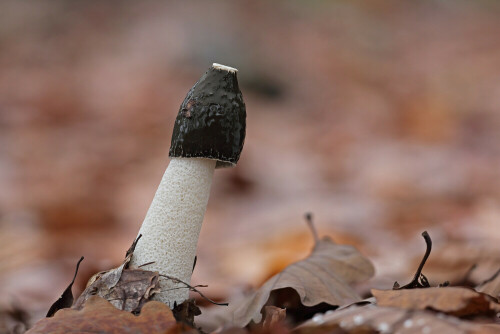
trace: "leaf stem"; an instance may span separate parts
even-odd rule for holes
[[[313,236],[315,244],[317,244],[319,241],[319,237],[313,221],[313,216],[311,212],[307,212],[304,216],[309,227]]]

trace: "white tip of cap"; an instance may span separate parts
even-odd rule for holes
[[[235,73],[239,71],[235,68],[234,68],[227,66],[216,63],[213,63],[212,67],[215,69],[219,70],[223,70],[228,72]]]

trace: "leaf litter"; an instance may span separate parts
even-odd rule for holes
[[[486,294],[477,292],[471,289],[462,287],[433,287],[423,290],[377,290],[373,289],[372,293],[376,299],[377,306],[396,307],[401,309],[416,310],[421,310],[430,309],[459,317],[471,316],[480,314],[485,315],[493,315],[500,311],[500,304],[492,297]]]
[[[481,283],[474,289],[479,292],[485,293],[495,298],[499,298],[500,296],[500,269],[496,271],[494,275]]]
[[[164,304],[157,301],[153,301],[146,303],[142,309],[140,314],[136,316],[129,312],[120,310],[104,299],[98,296],[91,296],[86,302],[82,309],[63,309],[58,312],[51,318],[46,318],[41,320],[30,330],[26,333],[32,334],[45,333],[63,334],[73,332],[86,333],[105,333],[109,334],[122,333],[132,333],[171,334],[190,331],[192,329],[177,323],[171,310]]]
[[[262,310],[270,298],[272,293],[282,289],[291,288],[299,295],[301,304],[305,306],[313,306],[324,303],[334,306],[360,301],[362,299],[350,285],[367,280],[374,275],[374,268],[370,261],[362,255],[352,246],[335,244],[330,238],[326,237],[319,239],[312,223],[311,215],[306,215],[306,220],[311,228],[315,243],[312,253],[305,259],[291,264],[282,271],[269,279],[258,289],[252,292],[239,301],[231,304],[225,309],[206,310],[202,312],[202,317],[198,323],[205,329],[212,330],[218,327],[229,326],[244,327],[251,322],[260,323],[262,319]]]
[[[225,308],[207,308],[196,321],[206,331],[220,330],[224,333],[431,333],[494,333],[500,331],[500,325],[491,320],[500,314],[500,305],[497,300],[500,277],[500,270],[475,288],[451,286],[446,282],[432,288],[422,271],[432,249],[432,240],[427,232],[422,232],[427,248],[413,278],[408,284],[401,286],[396,282],[391,290],[371,290],[373,297],[362,300],[352,285],[367,280],[373,276],[374,268],[370,261],[359,253],[354,247],[336,244],[328,237],[319,238],[309,213],[305,218],[316,242],[311,254],[303,260],[293,263],[269,279],[258,289],[250,292]],[[118,333],[125,327],[139,333],[156,333],[171,333],[200,332],[195,327],[195,317],[202,313],[191,298],[171,310],[165,305],[150,299],[160,288],[158,281],[160,274],[141,269],[129,269],[128,265],[140,235],[130,247],[122,264],[114,269],[94,275],[90,280],[85,290],[70,309],[73,298],[71,288],[77,274],[79,265],[83,258],[78,262],[73,280],[60,298],[48,312],[54,316],[40,321],[28,333],[63,333],[71,330]],[[219,306],[227,303],[216,303],[196,289],[202,285],[194,286],[181,282],[207,300]],[[173,277],[165,276],[170,279],[180,281]],[[467,275],[474,270],[472,266]],[[301,313],[303,318],[295,316]]]
[[[370,305],[366,306],[354,306],[338,311],[331,311],[325,314],[317,315],[297,328],[294,332],[302,334],[320,332],[320,328],[329,328],[333,330],[343,330],[338,333],[397,333],[401,334],[420,333],[425,334],[438,333],[442,334],[489,333],[496,333],[500,328],[500,326],[478,324],[462,320],[455,317],[422,310],[408,310],[392,307],[388,307]]]
[[[135,247],[142,236],[140,234],[126,253],[123,263],[118,267],[105,272],[101,272],[93,276],[89,281],[86,288],[72,307],[76,309],[81,309],[89,298],[96,295],[101,297],[108,301],[118,309],[136,313],[140,312],[141,308],[159,288],[159,273],[139,269],[128,269],[129,262],[131,261]]]
[[[128,267],[133,255],[135,248],[141,237],[140,234],[134,241],[126,253],[125,258],[121,265],[113,269],[97,273],[91,277],[85,289],[73,305],[73,296],[71,292],[71,288],[75,280],[82,257],[78,263],[73,280],[72,281],[59,300],[52,305],[48,313],[47,317],[53,316],[58,310],[70,308],[77,310],[84,310],[87,306],[90,299],[94,300],[94,307],[108,307],[105,304],[95,301],[96,296],[101,298],[115,307],[116,309],[137,315],[142,313],[141,311],[145,304],[150,302],[153,295],[161,289],[159,281],[159,275],[183,284],[187,288],[200,294],[200,296],[208,301],[217,305],[228,305],[223,303],[216,303],[207,297],[196,288],[203,287],[204,285],[192,286],[174,277],[160,274],[156,272],[140,269],[131,269]],[[194,317],[201,313],[199,309],[196,305],[194,299],[189,299],[179,305],[175,304],[172,313],[174,317],[178,322],[183,323],[190,328],[194,328]]]

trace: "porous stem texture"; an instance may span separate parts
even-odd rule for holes
[[[142,236],[138,243],[131,261],[131,267],[138,267],[151,262],[155,262],[142,267],[147,270],[157,271],[161,274],[172,276],[186,283],[190,283],[199,235],[209,196],[216,160],[201,158],[172,158],[163,177],[139,232]],[[178,305],[189,297],[189,291],[186,286],[165,278],[160,278],[161,292],[154,295],[153,299],[158,300],[172,307],[176,301]]]

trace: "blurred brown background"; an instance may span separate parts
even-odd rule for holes
[[[179,106],[190,87],[213,62],[236,67],[247,107],[247,138],[239,165],[231,170],[217,170],[202,231],[193,283],[208,283],[207,295],[224,300],[238,287],[256,285],[291,262],[307,255],[313,243],[302,217],[307,210],[313,212],[319,233],[331,235],[337,242],[354,244],[373,260],[378,271],[374,284],[388,288],[394,280],[409,278],[425,248],[420,233],[427,228],[436,245],[430,258],[447,264],[429,264],[427,277],[436,279],[456,268],[458,276],[472,263],[486,263],[484,273],[493,273],[499,261],[500,221],[500,4],[496,1],[254,1],[4,1],[0,2],[0,309],[19,304],[36,318],[42,316],[67,285],[80,255],[86,256],[74,290],[77,295],[91,274],[118,264],[135,236],[166,167],[172,126]]]

